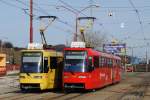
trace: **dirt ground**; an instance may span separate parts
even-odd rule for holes
[[[0,100],[31,100],[29,99],[36,100],[150,100],[150,73],[142,72],[127,72],[123,74],[123,76],[122,80],[120,83],[111,85],[97,90],[94,92],[89,91],[87,92],[77,92],[67,93],[67,94],[60,91],[54,91],[50,90],[46,91],[35,91],[21,92],[19,88],[18,77],[19,76],[10,76],[0,77]]]

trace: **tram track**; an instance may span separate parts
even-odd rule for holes
[[[64,93],[59,94],[55,94],[55,96],[50,96],[48,95],[43,97],[42,99],[44,100],[71,100],[84,96],[88,94],[91,94],[93,92],[82,92],[84,93],[80,92],[79,93],[77,92],[71,92],[73,93],[68,93],[64,94]],[[41,99],[37,99],[40,100],[41,100]]]
[[[46,97],[45,100],[51,99],[52,100],[58,99],[66,96],[68,94],[61,94],[61,95],[53,97]]]
[[[31,91],[24,92],[20,91],[20,89],[16,87],[16,88],[11,87],[12,89],[12,91],[8,85],[8,90],[7,92],[7,87],[4,92],[0,93],[0,100],[37,100],[90,100],[100,100],[98,99],[107,100],[143,100],[144,97],[150,97],[150,94],[148,93],[148,89],[150,85],[150,78],[149,80],[150,73],[148,74],[144,74],[144,75],[139,77],[139,76],[128,79],[122,81],[118,84],[114,84],[97,90],[96,92],[78,92],[64,93],[61,91],[42,91],[36,92],[38,91],[29,92]],[[11,86],[14,83],[10,83]],[[147,100],[149,100],[148,98]]]
[[[123,92],[124,91],[119,91],[110,96],[105,99],[106,100],[113,100],[111,99],[116,100],[142,100],[144,98],[146,91],[147,93],[148,86],[150,86],[150,81],[149,76],[142,76],[142,78],[140,82],[136,84],[131,85],[129,90],[127,90]]]
[[[13,91],[11,92],[7,92],[0,95],[0,99],[2,100],[9,99],[11,100],[12,98],[24,95],[26,95],[18,91]]]
[[[128,91],[128,92],[120,96],[121,97],[117,99],[119,100],[123,100],[127,99],[134,98],[134,100],[142,100],[144,98],[145,94],[147,91],[147,89],[150,83],[148,82],[142,82],[141,84],[134,86],[133,90],[132,91]]]
[[[84,96],[86,94],[81,94],[83,93],[76,95],[63,99],[66,100],[71,100]]]
[[[19,99],[23,100],[21,99],[26,99],[30,97],[32,97],[43,94],[45,93],[26,93],[19,91],[16,92],[11,92],[6,94],[0,95],[0,97],[1,95],[0,100],[21,100]]]

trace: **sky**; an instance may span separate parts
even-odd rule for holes
[[[145,57],[146,51],[148,52],[148,56],[150,59],[150,34],[149,36],[150,30],[150,0],[33,0],[35,5],[33,5],[34,9],[33,11],[34,15],[33,25],[34,37],[34,42],[41,42],[39,30],[40,26],[40,21],[37,17],[44,15],[51,15],[56,16],[59,18],[49,26],[45,32],[46,39],[49,44],[65,44],[69,41],[71,41],[75,32],[75,19],[78,12],[69,9],[72,9],[67,5],[69,5],[76,9],[80,11],[83,10],[82,13],[78,13],[78,16],[84,16],[83,13],[88,16],[93,16],[97,18],[94,25],[94,31],[99,31],[107,36],[109,42],[115,39],[122,42],[127,44],[127,54],[141,57]],[[12,42],[15,46],[22,47],[26,47],[29,41],[29,0],[0,0],[0,39],[3,41],[8,41]],[[92,4],[100,7],[87,8]],[[111,12],[112,16],[108,16]],[[47,23],[47,20],[43,21]],[[83,9],[87,7],[84,11]],[[133,53],[131,52],[133,49]]]

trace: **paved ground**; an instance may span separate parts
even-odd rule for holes
[[[133,72],[129,73],[126,73],[123,78],[121,82],[117,84],[111,85],[98,90],[95,91],[97,92],[83,92],[77,93],[79,92],[66,94],[65,93],[58,91],[45,91],[39,92],[41,91],[35,92],[36,91],[28,92],[24,93],[19,90],[18,76],[12,76],[0,77],[0,100],[31,100],[29,99],[36,100],[150,100],[150,73],[138,73]]]

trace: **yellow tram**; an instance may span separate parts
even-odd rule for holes
[[[47,49],[43,50],[45,49],[29,48],[31,49],[23,50],[22,53],[22,59],[21,57],[22,65],[20,71],[20,88],[21,90],[25,90],[30,89],[37,88],[41,90],[49,89],[60,88],[61,88],[62,84],[62,78],[63,60],[63,54],[54,50]]]

